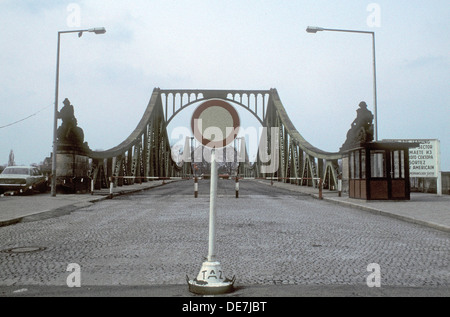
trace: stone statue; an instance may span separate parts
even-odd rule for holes
[[[62,123],[57,132],[57,137],[59,144],[69,145],[75,147],[86,148],[88,144],[84,143],[84,133],[82,129],[77,126],[77,120],[74,115],[74,107],[70,103],[70,101],[66,98],[63,102],[64,106],[59,112],[57,118],[62,119]]]
[[[89,173],[89,159],[88,154],[90,150],[86,141],[84,143],[84,133],[82,129],[77,126],[77,120],[74,114],[74,107],[67,98],[63,102],[64,106],[57,114],[57,118],[62,120],[61,126],[57,129],[56,178],[56,184],[57,190],[66,193],[88,192],[89,188]]]
[[[353,147],[358,146],[362,143],[365,143],[373,141],[373,121],[374,115],[367,109],[367,105],[363,100],[359,105],[359,109],[356,111],[357,115],[356,119],[352,122],[351,127],[347,134],[347,138],[345,142],[341,147],[340,152],[348,150]]]

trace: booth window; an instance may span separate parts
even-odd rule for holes
[[[366,163],[365,150],[358,150],[350,152],[349,166],[350,178],[351,179],[365,179],[366,177]]]
[[[354,179],[360,179],[360,153],[359,151],[355,151],[355,162],[354,160],[355,168],[355,172]]]
[[[354,155],[355,157],[354,152],[350,152],[349,169],[350,177],[348,178],[353,179],[354,179],[354,158],[355,160]]]
[[[405,154],[403,150],[397,150],[392,152],[391,159],[392,172],[391,173],[391,178],[398,179],[404,179],[405,177],[404,160],[405,160],[404,156]]]
[[[361,178],[364,179],[366,178],[366,159],[365,150],[361,150],[360,154],[361,156]]]
[[[385,159],[386,155],[385,151],[381,150],[371,150],[370,152],[371,158],[370,156],[371,166],[371,177],[374,178],[385,178],[386,176],[386,164]]]

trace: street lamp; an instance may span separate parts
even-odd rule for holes
[[[106,30],[104,27],[94,28],[78,30],[60,31],[58,32],[57,49],[56,77],[55,92],[54,114],[53,137],[53,143],[52,166],[51,196],[56,197],[56,160],[57,138],[57,129],[58,107],[58,103],[59,81],[59,72],[60,50],[60,38],[61,34],[68,33],[78,33],[78,37],[82,36],[84,32],[91,32],[97,34],[102,34],[106,33]]]
[[[306,30],[309,33],[316,33],[320,31],[325,31],[344,32],[355,33],[372,34],[372,43],[373,43],[372,47],[373,59],[373,80],[374,102],[374,117],[375,125],[374,123],[375,131],[375,141],[378,141],[378,131],[377,108],[377,94],[376,73],[376,69],[375,46],[375,32],[367,31],[352,30],[336,29],[325,28],[314,26],[308,26]]]

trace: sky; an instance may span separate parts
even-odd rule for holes
[[[312,35],[305,31],[307,26],[372,31],[376,33],[376,43],[378,139],[439,139],[441,148],[441,170],[450,171],[449,95],[450,71],[450,5],[448,0],[416,1],[380,1],[348,0],[342,1],[308,0],[92,0],[68,1],[0,0],[0,165],[7,163],[10,151],[14,151],[16,164],[40,163],[52,153],[57,40],[57,31],[106,27],[106,34],[84,33],[80,39],[76,33],[62,34],[61,39],[59,94],[59,109],[66,97],[74,105],[78,126],[84,130],[85,139],[92,150],[105,150],[120,144],[136,127],[147,106],[154,88],[169,89],[277,89],[283,104],[293,124],[303,137],[314,146],[326,151],[337,152],[342,145],[361,101],[365,101],[374,113],[372,58],[372,40],[371,35],[339,32],[320,32]],[[188,127],[194,107],[188,107],[168,127],[183,126]],[[257,122],[238,108],[243,126],[258,126]]]

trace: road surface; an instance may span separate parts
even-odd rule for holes
[[[234,180],[219,180],[217,207],[217,256],[228,278],[236,275],[237,294],[241,296],[356,296],[437,295],[450,296],[450,234],[434,229],[317,200],[311,197],[253,181],[241,181],[239,199],[235,199]],[[187,290],[186,275],[191,278],[197,275],[208,250],[209,181],[200,179],[198,198],[194,198],[193,181],[179,181],[146,191],[102,201],[62,216],[0,228],[0,296],[36,295],[40,296],[98,294],[160,296],[192,296]],[[67,271],[72,263],[80,267],[81,287],[76,289],[67,286],[71,270]],[[368,277],[375,271],[367,271],[370,264],[378,264],[381,287],[368,287]]]

